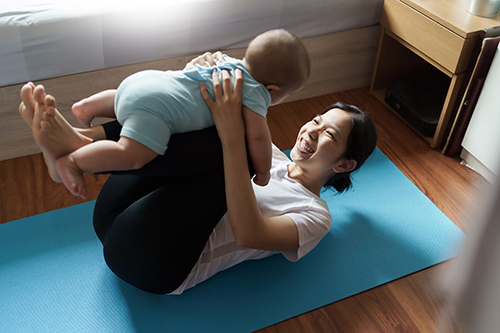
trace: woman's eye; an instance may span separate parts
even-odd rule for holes
[[[319,121],[317,119],[313,119],[313,121],[315,124],[319,124]]]

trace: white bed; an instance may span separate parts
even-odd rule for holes
[[[49,1],[33,0],[0,0],[0,115],[0,121],[8,119],[18,125],[17,115],[18,95],[12,95],[12,91],[18,91],[20,83],[58,78],[60,84],[65,84],[65,92],[71,91],[66,80],[68,75],[93,71],[104,71],[91,80],[113,84],[120,81],[125,74],[117,75],[113,82],[107,77],[119,66],[130,66],[130,71],[143,68],[132,64],[160,65],[156,61],[201,53],[208,50],[236,50],[244,50],[250,40],[260,33],[269,29],[284,28],[309,41],[313,70],[310,82],[314,83],[314,75],[325,76],[325,71],[319,69],[330,57],[334,58],[338,48],[328,51],[322,47],[329,43],[317,38],[347,31],[359,31],[354,35],[344,34],[333,40],[343,48],[354,43],[369,44],[370,59],[374,58],[378,33],[366,28],[378,26],[384,0],[162,0],[121,1],[99,0],[82,1],[68,0]],[[19,140],[19,133],[13,136],[2,129],[0,135],[1,159],[20,156],[37,150],[11,149],[11,143]],[[363,50],[363,44],[352,48]],[[21,138],[29,140],[29,132]],[[82,98],[75,95],[74,99]]]

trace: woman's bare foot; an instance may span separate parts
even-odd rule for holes
[[[44,86],[38,85],[33,91],[33,98],[35,102],[32,125],[33,136],[36,142],[41,149],[51,177],[55,182],[63,182],[58,174],[55,166],[57,159],[74,151],[92,142],[91,139],[77,132],[65,119],[56,108],[56,100],[51,96],[45,94]]]
[[[85,128],[89,128],[91,127],[91,123],[94,118],[93,114],[92,116],[91,103],[88,103],[88,99],[86,98],[72,105],[72,112],[75,116],[81,125]]]
[[[33,92],[36,86],[31,82],[26,83],[21,89],[20,96],[22,101],[19,107],[19,112],[24,121],[27,123],[30,128],[32,128],[32,124],[34,115],[35,101],[34,102]]]
[[[81,197],[86,200],[89,194],[86,189],[85,182],[82,171],[78,167],[73,158],[71,154],[60,157],[57,161],[55,165],[58,173],[62,181],[66,187],[73,195]]]
[[[35,86],[32,82],[29,82],[23,86],[21,90],[21,96],[22,102],[20,103],[19,110],[20,115],[30,128],[32,128],[33,119],[34,115],[34,111],[36,102],[33,97]],[[102,140],[106,139],[106,135],[101,125],[96,127],[86,128],[78,128],[74,127],[72,128],[80,134],[85,136],[93,140]]]

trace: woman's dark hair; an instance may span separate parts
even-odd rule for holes
[[[340,109],[350,114],[352,127],[348,138],[346,151],[343,158],[355,160],[357,164],[355,168],[351,171],[336,174],[326,182],[324,186],[328,188],[335,188],[339,194],[349,189],[352,185],[351,178],[350,179],[351,173],[359,169],[373,152],[376,146],[377,139],[377,135],[375,127],[369,115],[355,106],[346,104],[341,102],[337,102],[326,109],[323,113],[325,113],[332,109]]]

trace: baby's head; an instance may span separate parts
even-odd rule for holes
[[[308,53],[303,43],[296,35],[282,29],[268,31],[258,36],[252,40],[247,49],[243,60],[245,66],[251,75],[268,89],[271,95],[271,105],[279,104],[288,96],[302,89],[306,83],[310,72],[310,65]]]

